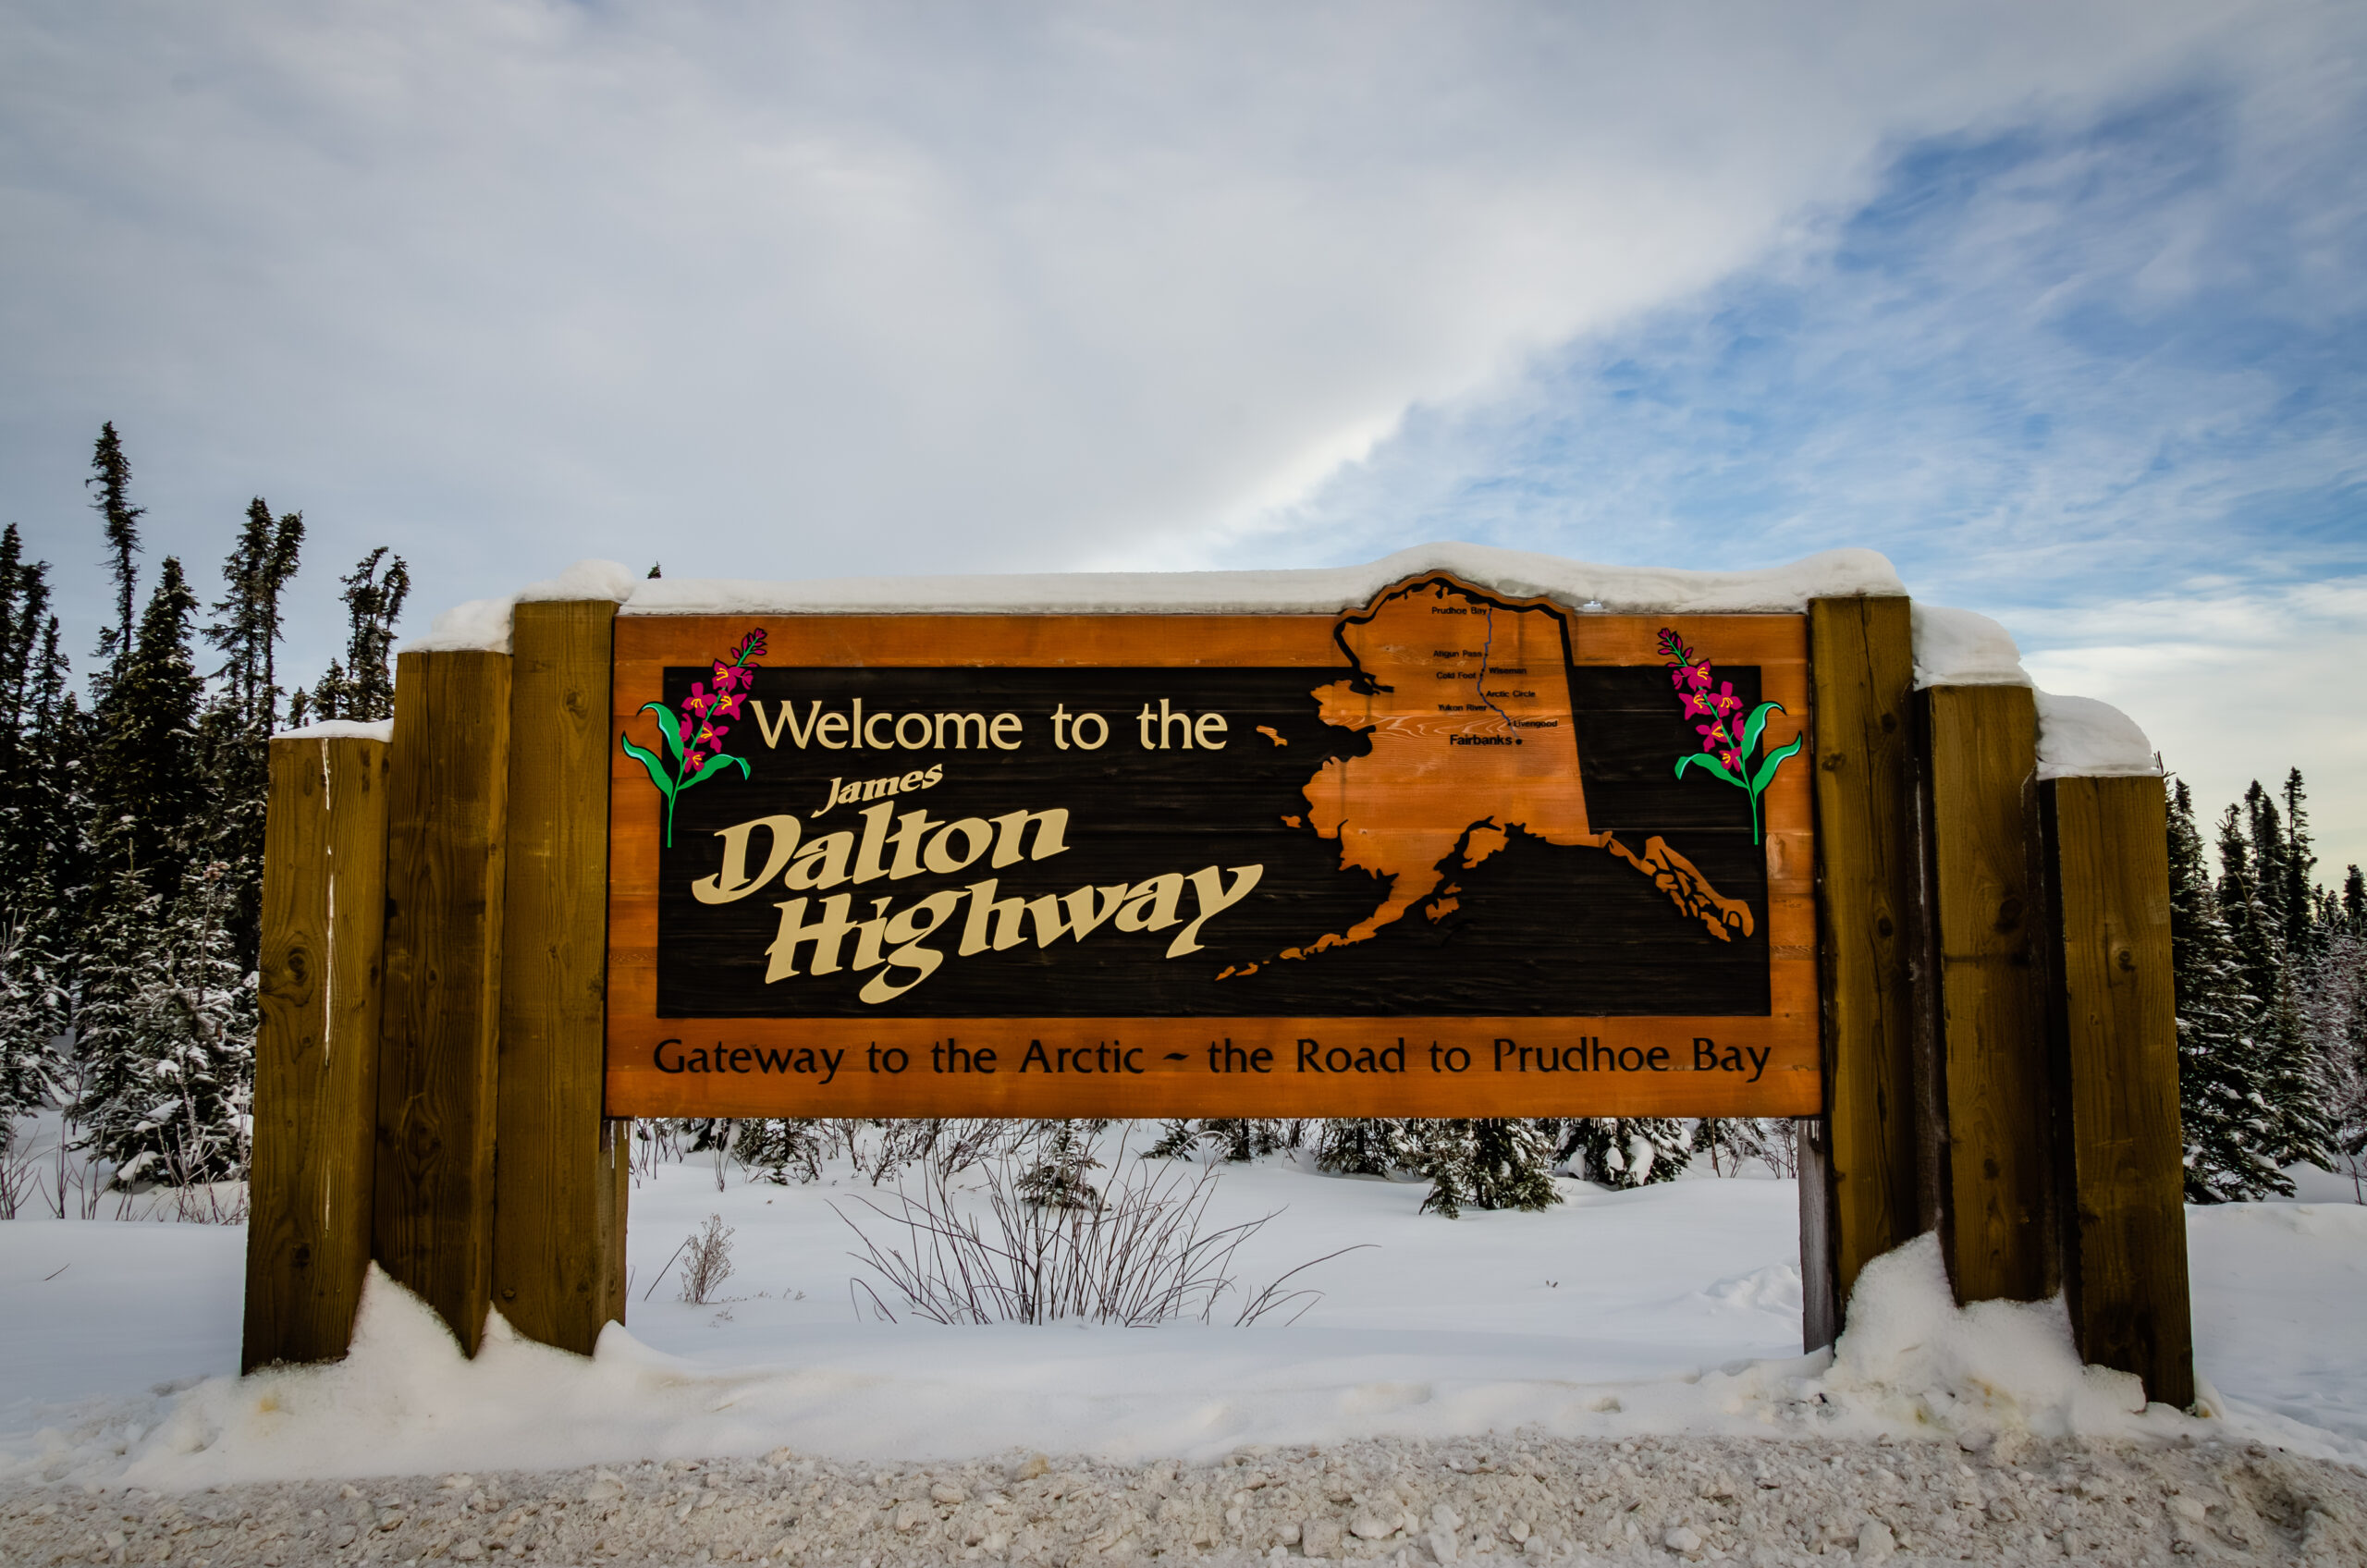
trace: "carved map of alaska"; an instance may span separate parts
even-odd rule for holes
[[[1369,734],[1371,751],[1362,757],[1329,759],[1304,788],[1308,815],[1285,820],[1340,843],[1340,863],[1386,880],[1380,905],[1344,932],[1327,932],[1278,956],[1293,960],[1369,938],[1417,908],[1437,920],[1456,907],[1453,870],[1473,868],[1505,848],[1514,828],[1555,845],[1602,849],[1653,880],[1685,918],[1698,920],[1721,941],[1754,930],[1749,908],[1719,893],[1689,861],[1652,835],[1639,852],[1588,824],[1574,733],[1564,628],[1559,613],[1543,605],[1508,606],[1444,580],[1427,579],[1386,594],[1366,612],[1344,619],[1337,636],[1355,673],[1313,691],[1326,723]],[[1226,974],[1254,973],[1255,963]]]

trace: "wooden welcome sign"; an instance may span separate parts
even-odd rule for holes
[[[607,1103],[612,1115],[1808,1115],[1820,1105],[1809,793],[1800,730],[1809,698],[1805,616],[1587,616],[1435,574],[1400,583],[1343,616],[624,617],[617,624],[609,898]]]
[[[508,646],[405,651],[391,729],[325,726],[271,741],[244,1364],[341,1355],[372,1264],[435,1305],[472,1354],[495,1308],[522,1335],[583,1353],[623,1313],[632,1116],[1798,1116],[1805,1342],[1831,1343],[1851,1285],[1871,1257],[1936,1231],[1959,1299],[2066,1297],[2081,1350],[2177,1404],[2191,1399],[2163,795],[2158,777],[2040,778],[2037,709],[2028,686],[1917,686],[1910,604],[1891,591],[1812,597],[1699,576],[1655,580],[1673,593],[1807,613],[1613,615],[1440,570],[1392,582],[1256,578],[1273,613],[1010,614],[1008,584],[943,585],[972,613],[823,614],[784,586],[764,612],[721,617],[580,596],[518,603]],[[1533,585],[1538,560],[1452,547],[1422,565],[1499,564]]]

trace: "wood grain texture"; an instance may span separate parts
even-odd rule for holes
[[[387,745],[375,740],[276,740],[270,743],[242,1368],[333,1359],[346,1354],[371,1256],[374,1132],[379,1043],[387,799]]]
[[[1809,614],[1813,680],[1813,739],[1825,1133],[1810,1143],[1825,1168],[1801,1185],[1804,1249],[1819,1248],[1803,1271],[1823,1309],[1803,1322],[1809,1349],[1830,1342],[1841,1328],[1841,1310],[1865,1264],[1920,1232],[1916,1180],[1912,931],[1913,870],[1918,851],[1911,807],[1916,767],[1911,606],[1904,596],[1814,600]]]
[[[386,978],[378,1096],[374,1250],[382,1268],[439,1311],[472,1356],[480,1341],[491,1295],[497,1064],[509,759],[510,659],[507,654],[470,651],[401,655],[399,658],[389,795]]]
[[[1271,1114],[1417,1115],[1628,1114],[1805,1115],[1819,1109],[1812,810],[1806,766],[1785,766],[1764,798],[1771,1013],[1763,1017],[1693,1016],[1632,1017],[876,1018],[659,1017],[656,1005],[657,851],[648,778],[611,741],[608,1111],[627,1115],[1022,1116]],[[641,704],[659,699],[666,668],[702,665],[763,621],[770,668],[1290,667],[1346,672],[1340,618],[1298,616],[625,617],[619,619],[610,730],[651,740]],[[1806,621],[1801,616],[1626,617],[1571,616],[1569,655],[1574,666],[1659,661],[1654,641],[1664,619],[1728,663],[1758,667],[1763,696],[1784,704],[1768,744],[1784,741],[1809,708]],[[1490,1052],[1496,1037],[1566,1048],[1582,1038],[1670,1052],[1666,1070],[1622,1073],[1313,1074],[1284,1072],[1301,1038],[1383,1047],[1402,1037],[1422,1056],[1431,1042]],[[669,1039],[692,1047],[838,1049],[863,1063],[873,1047],[906,1053],[907,1072],[852,1070],[825,1086],[816,1075],[668,1072],[656,1054]],[[1094,1048],[1115,1038],[1163,1059],[1142,1074],[1023,1075],[1010,1070],[1030,1046]],[[1274,1050],[1278,1070],[1265,1075],[1194,1073],[1163,1060],[1170,1051],[1196,1057],[1229,1037],[1236,1047]],[[1697,1035],[1773,1053],[1757,1077],[1686,1070]],[[924,1065],[947,1040],[995,1048],[1004,1070],[994,1075],[928,1072]]]
[[[2046,1050],[2041,924],[2033,883],[2037,827],[2035,704],[2030,689],[2018,686],[1934,687],[1928,693],[1932,861],[1939,969],[1939,1016],[1947,1125],[1944,1240],[1958,1299],[2044,1299],[2060,1283],[2053,1151],[2054,1104]]]
[[[2067,1227],[2066,1293],[2083,1359],[2139,1375],[2151,1400],[2186,1407],[2195,1398],[2181,1162],[2182,1154],[2164,795],[2159,778],[2077,777],[2042,785],[2054,864],[2062,983],[2054,1032],[2062,1053],[2060,1079],[2067,1093],[2069,1223]]]
[[[621,1295],[623,1207],[615,1158],[621,1144],[603,1120],[608,693],[614,604],[607,602],[521,603],[513,617],[498,1078],[494,1275],[495,1302],[513,1328],[535,1340],[588,1355]]]

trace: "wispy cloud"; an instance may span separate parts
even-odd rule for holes
[[[34,1],[0,14],[0,505],[89,583],[79,464],[101,418],[131,440],[156,543],[208,560],[254,490],[309,512],[323,561],[390,539],[423,564],[423,598],[495,593],[582,553],[751,574],[1085,564],[1122,549],[1182,554],[1296,496],[1426,407],[1491,386],[1527,356],[1713,286],[1815,212],[1850,213],[1877,192],[1888,147],[1976,128],[2073,117],[2225,59],[2252,71],[2266,40],[2320,37],[2341,24],[2277,6],[2142,0],[1921,6],[1205,5],[1168,7],[560,4],[556,0],[86,5]],[[1342,546],[1378,524],[1359,515],[1337,525]]]
[[[1446,532],[1619,559],[1669,558],[1674,548],[1770,559],[1841,543],[1883,546],[1926,591],[1988,603],[2050,605],[2114,597],[2198,572],[2274,583],[2367,564],[2367,206],[2351,147],[2367,139],[2367,91],[2343,80],[2304,107],[2288,91],[2268,125],[2233,84],[2190,84],[2080,125],[2034,127],[1909,144],[1891,161],[1878,192],[1694,297],[1539,356],[1518,383],[1490,396],[1421,408],[1367,458],[1219,550],[1234,557],[1281,548],[1320,559]]]

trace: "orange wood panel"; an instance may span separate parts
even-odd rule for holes
[[[1771,1012],[1760,1017],[1396,1018],[660,1018],[656,1014],[658,844],[650,828],[641,767],[611,744],[611,817],[607,1115],[930,1115],[1473,1114],[1810,1115],[1820,1108],[1813,820],[1806,756],[1783,766],[1764,797]],[[770,668],[1230,667],[1351,672],[1348,644],[1369,612],[1341,616],[1254,615],[694,616],[619,618],[611,728],[651,744],[656,725],[641,705],[659,700],[666,668],[700,665],[761,624]],[[1575,664],[1660,664],[1658,631],[1668,625],[1728,666],[1758,665],[1762,696],[1784,706],[1768,725],[1765,751],[1799,736],[1809,714],[1804,616],[1614,616],[1560,611]],[[1471,803],[1441,777],[1367,815],[1471,815]],[[1404,1071],[1320,1071],[1331,1048],[1381,1052],[1404,1038]],[[765,1068],[798,1052],[841,1052],[836,1072]],[[1116,1040],[1140,1071],[1077,1071],[1079,1050],[1103,1062]],[[725,1071],[661,1070],[660,1046],[671,1064],[722,1048]],[[963,1051],[993,1050],[993,1073],[943,1056],[949,1041]],[[1565,823],[1562,842],[1589,842],[1581,805]],[[1070,1071],[1038,1071],[1024,1059],[1037,1042],[1049,1069],[1070,1051]],[[1463,1072],[1445,1065],[1451,1049],[1473,1053]],[[1312,1070],[1300,1070],[1302,1041],[1316,1041]],[[902,1072],[885,1070],[889,1051],[904,1052]],[[1245,1061],[1260,1049],[1271,1054],[1263,1072]],[[1497,606],[1541,605],[1485,594]]]

